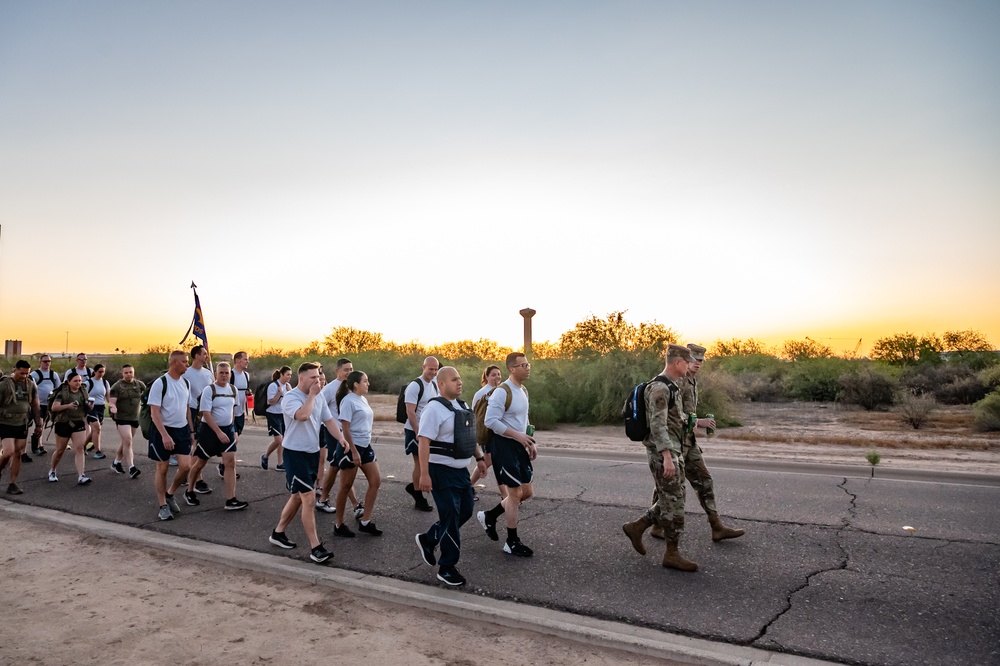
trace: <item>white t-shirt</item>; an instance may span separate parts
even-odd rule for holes
[[[214,381],[213,373],[208,369],[204,367],[197,369],[193,367],[189,367],[184,371],[184,376],[188,381],[190,385],[190,392],[188,404],[189,408],[199,409],[199,401],[205,388],[212,384]]]
[[[509,379],[504,382],[511,390],[511,400],[510,409],[505,412],[504,409],[508,393],[499,385],[490,397],[484,421],[486,427],[501,436],[509,428],[517,432],[526,433],[528,422],[528,411],[529,405],[527,391],[522,387],[518,387]]]
[[[415,380],[410,382],[405,390],[404,397],[404,404],[415,404],[415,414],[419,428],[419,421],[423,410],[428,402],[439,395],[436,379],[429,383],[424,381],[421,376]],[[420,389],[418,382],[422,383],[424,388],[422,395],[420,395]],[[405,430],[411,428],[408,420],[404,425]]]
[[[285,394],[272,405],[268,405],[266,412],[274,414],[283,414],[283,410],[282,403],[285,395],[292,390],[290,384],[286,383],[283,386]],[[278,389],[280,382],[279,380],[272,380],[268,386],[266,395],[268,403],[272,400],[278,392]]]
[[[85,380],[93,376],[93,371],[88,367],[86,367],[82,370],[80,370],[75,366],[65,372],[63,378],[63,382],[68,381],[68,380],[72,372],[82,376],[84,380]]]
[[[351,439],[356,447],[369,447],[371,443],[371,438],[373,419],[373,411],[365,397],[349,392],[343,399],[340,406],[339,415],[340,420],[349,422]]]
[[[421,437],[426,437],[433,441],[454,443],[454,426],[455,414],[437,401],[433,401],[428,404],[419,421],[419,432]],[[431,452],[429,456],[429,463],[455,468],[467,468],[474,459],[473,457],[459,459]],[[456,399],[450,402],[457,409],[463,409]]]
[[[306,403],[308,395],[297,388],[288,391],[281,400],[285,425],[285,431],[282,441],[282,446],[286,449],[309,453],[319,452],[319,434],[324,422],[333,418],[325,401],[316,396],[309,419],[302,421],[294,419],[295,413]]]
[[[199,401],[199,412],[211,412],[212,418],[218,426],[223,427],[232,425],[234,418],[234,411],[238,398],[238,391],[230,384],[223,386],[213,382],[202,391]],[[216,394],[215,399],[212,398],[212,390],[214,384]]]
[[[150,389],[148,402],[149,406],[159,406],[161,410],[161,418],[165,426],[175,428],[188,427],[188,412],[189,388],[184,378],[174,379],[168,373],[155,380]],[[164,395],[163,384],[164,379],[166,383],[166,392]]]
[[[343,381],[335,379],[324,387],[320,394],[320,398],[327,404],[334,418],[337,422],[337,427],[340,428],[339,417],[339,410],[336,401],[336,393]]]
[[[85,380],[84,383],[88,391],[89,396],[96,406],[104,405],[110,388],[107,380],[102,377],[101,379],[95,379]]]
[[[52,391],[59,387],[62,382],[58,374],[53,371],[44,372],[39,369],[31,370],[30,376],[35,381],[40,405],[46,406],[48,397]]]
[[[234,368],[232,371],[231,385],[235,386],[238,391],[238,397],[234,412],[234,416],[243,416],[246,411],[247,396],[246,392],[249,388],[249,374],[245,371],[238,371]]]

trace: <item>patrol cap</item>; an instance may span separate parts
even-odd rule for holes
[[[696,361],[704,361],[707,349],[699,345],[691,343],[686,346],[690,350],[692,358]]]
[[[676,358],[681,358],[691,364],[693,360],[690,350],[684,346],[673,344],[668,345],[667,360],[669,361]]]

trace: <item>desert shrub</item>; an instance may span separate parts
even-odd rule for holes
[[[784,388],[781,380],[761,372],[747,372],[735,377],[740,390],[740,399],[752,402],[776,402],[784,399]]]
[[[917,430],[926,423],[932,412],[937,407],[937,402],[931,394],[916,395],[905,391],[898,402],[900,415],[903,421]]]
[[[974,425],[978,430],[985,431],[995,431],[1000,430],[1000,390],[995,390],[987,396],[973,405]]]
[[[744,355],[734,355],[722,357],[708,357],[703,366],[706,369],[722,369],[734,375],[739,375],[752,372],[763,374],[774,379],[780,379],[788,369],[789,363],[771,355],[763,354],[746,354]]]
[[[897,386],[891,378],[867,365],[859,370],[846,373],[840,376],[838,381],[839,387],[837,398],[841,403],[858,405],[869,411],[890,406],[894,401],[894,396]]]
[[[718,370],[712,371],[701,370],[698,375],[698,415],[702,417],[707,414],[713,414],[718,425],[728,427],[740,425],[735,413],[733,403],[739,399],[741,394],[741,386],[734,376],[726,372]]]
[[[966,366],[949,363],[941,366],[916,366],[906,371],[901,378],[901,383],[904,388],[915,394],[931,393],[942,404],[971,404],[985,397],[989,390],[988,386],[976,372]]]
[[[839,380],[841,375],[850,370],[854,363],[843,359],[835,358],[816,358],[790,363],[790,368],[784,382],[785,392],[788,397],[799,400],[812,401],[834,401],[837,397],[840,387]]]
[[[996,365],[979,372],[979,378],[990,391],[1000,387],[1000,365]]]

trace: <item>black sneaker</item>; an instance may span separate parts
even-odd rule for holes
[[[200,505],[200,501],[195,493],[190,491],[184,491],[184,499],[187,505],[192,506],[196,506]]]
[[[111,466],[112,470],[117,474],[124,474],[125,471],[121,462],[116,460]]]
[[[269,538],[270,543],[285,549],[294,549],[297,545],[287,538],[284,532],[273,531]]]
[[[249,506],[249,502],[241,501],[234,497],[234,498],[226,500],[224,507],[224,509],[229,511],[236,510],[241,510],[246,508]]]
[[[323,547],[325,546],[322,543],[311,550],[310,559],[314,562],[322,564],[332,559],[334,555]]]
[[[33,462],[33,459],[26,453],[22,453],[21,456],[21,462],[24,463],[28,463]]]
[[[135,479],[136,478],[141,474],[141,470],[138,468],[134,466],[132,466],[129,470],[129,475],[131,479]]]
[[[357,535],[345,524],[342,524],[335,527],[333,534],[340,537],[353,538]]]
[[[46,454],[47,453],[46,449],[42,446],[40,446],[36,449],[31,449],[31,453],[36,456],[42,456]]]
[[[203,479],[199,479],[194,486],[194,492],[200,494],[208,494],[212,493],[212,490]]]
[[[437,575],[438,580],[442,581],[449,586],[458,587],[465,585],[467,581],[459,572],[455,567],[441,567]]]
[[[494,541],[498,541],[499,537],[496,528],[496,520],[489,517],[484,510],[477,513],[477,518],[489,538]]]
[[[224,478],[224,473],[225,467],[223,463],[219,463],[217,467],[218,471],[219,478]],[[234,477],[238,480],[242,477],[237,471]]]
[[[12,495],[19,495],[23,494],[23,490],[15,483],[10,483],[7,488],[6,493]]]
[[[503,549],[505,553],[520,557],[530,557],[533,555],[533,551],[518,540],[512,543],[510,542],[505,542]]]
[[[383,531],[377,528],[374,520],[369,520],[368,524],[359,523],[357,530],[364,533],[374,536],[381,536],[383,533]]]
[[[420,533],[420,534],[415,535],[415,541],[420,549],[420,553],[423,560],[428,566],[434,566],[436,563],[436,558],[434,552],[434,548],[429,546],[427,543],[427,538],[425,534]]]

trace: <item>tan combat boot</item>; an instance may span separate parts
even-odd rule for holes
[[[658,525],[653,525],[653,526],[650,532],[651,536],[657,539],[664,540],[665,538],[664,530]]]
[[[698,565],[694,562],[687,560],[680,555],[678,551],[678,541],[668,541],[662,563],[663,567],[676,569],[680,571],[689,572],[693,572],[697,571]]]
[[[635,550],[642,555],[646,555],[646,550],[643,543],[643,533],[652,525],[652,521],[645,515],[634,521],[623,524],[622,529],[631,542]]]
[[[746,533],[743,529],[732,529],[725,526],[721,521],[717,513],[712,512],[708,514],[709,522],[712,528],[712,540],[716,542],[726,539],[738,538]]]

